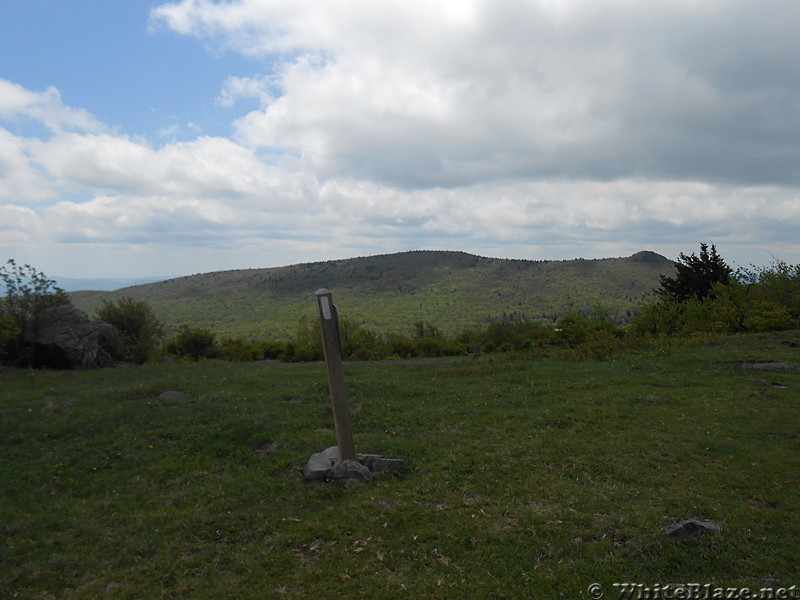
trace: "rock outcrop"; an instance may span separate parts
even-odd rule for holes
[[[123,344],[113,326],[106,322],[90,318],[70,303],[46,309],[26,326],[24,333],[25,342],[32,348],[31,362],[34,367],[41,368],[70,369],[87,369],[113,366],[123,354]]]

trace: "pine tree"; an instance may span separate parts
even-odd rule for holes
[[[692,254],[688,256],[681,253],[676,264],[677,274],[672,277],[662,275],[660,279],[660,288],[656,291],[662,299],[684,302],[694,298],[700,298],[713,297],[713,289],[715,284],[719,283],[726,285],[730,282],[733,271],[716,251],[716,247],[712,243],[710,251],[706,243],[701,243],[699,256]]]

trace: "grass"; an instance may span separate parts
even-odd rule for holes
[[[798,332],[707,339],[700,344],[625,353],[605,362],[513,358],[508,356],[346,364],[346,377],[358,450],[406,459],[407,471],[372,482],[306,483],[300,473],[307,456],[335,443],[323,364],[168,363],[90,372],[0,371],[1,598],[582,598],[595,580],[613,597],[612,582],[695,582],[760,589],[771,578],[785,587],[799,584],[796,542],[800,537],[800,433],[800,373],[760,373],[740,367],[744,361],[784,361],[798,364]],[[722,533],[678,540],[663,537],[663,527],[686,517],[705,517],[723,525]],[[182,399],[160,399],[167,390],[183,391]]]

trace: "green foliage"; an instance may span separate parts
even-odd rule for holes
[[[14,318],[10,315],[0,315],[0,365],[8,359],[10,359],[13,345],[19,338],[21,331]]]
[[[573,356],[580,359],[589,358],[604,360],[623,347],[624,332],[616,325],[610,317],[607,309],[597,306],[590,314],[573,313],[559,320],[556,326],[560,338],[571,351]]]
[[[125,345],[125,359],[140,364],[152,359],[164,334],[164,325],[156,316],[151,306],[145,301],[123,296],[114,302],[105,300],[97,313],[98,318],[113,325],[122,337]]]
[[[218,353],[219,358],[234,362],[248,362],[262,359],[263,354],[256,342],[249,342],[240,338],[232,338],[229,337],[220,339]]]
[[[660,301],[643,306],[631,323],[631,332],[636,334],[683,335],[707,332],[716,333],[759,332],[792,329],[800,326],[800,266],[791,266],[777,259],[770,266],[740,270],[724,284],[721,280],[712,284],[705,296],[696,295],[680,301],[676,296],[663,295]]]
[[[695,298],[700,299],[714,296],[715,284],[729,284],[733,271],[718,254],[714,244],[709,251],[707,243],[701,243],[699,256],[694,254],[688,255],[681,253],[676,264],[677,272],[675,276],[661,275],[660,280],[660,288],[657,292],[662,300],[670,300],[684,302]]]
[[[48,279],[45,275],[29,265],[18,266],[13,259],[9,259],[4,267],[0,267],[0,281],[5,295],[0,301],[0,314],[10,315],[21,328],[47,308],[70,303],[65,291],[55,285],[55,281]]]
[[[387,357],[388,350],[383,336],[376,331],[349,319],[342,319],[340,323],[342,341],[343,357],[353,360],[379,360]]]
[[[63,290],[55,285],[55,281],[48,279],[45,275],[29,265],[18,265],[13,259],[9,259],[4,266],[0,267],[0,288],[4,292],[0,302],[0,360],[18,363],[29,360],[29,349],[24,342],[23,335],[26,326],[35,325],[36,320],[42,312],[51,307],[69,303],[69,298]]]
[[[322,360],[323,356],[322,340],[321,335],[321,327],[318,319],[310,319],[305,315],[298,321],[293,344],[287,344],[286,360],[293,361],[307,361]]]
[[[213,358],[216,354],[216,336],[210,329],[194,327],[184,324],[179,327],[177,334],[167,342],[166,348],[168,353],[181,357],[186,357],[196,361],[202,358]]]

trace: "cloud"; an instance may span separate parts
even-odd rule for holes
[[[554,259],[596,255],[602,249],[627,254],[658,242],[676,252],[686,250],[685,239],[707,239],[750,247],[791,248],[797,233],[785,224],[800,220],[800,189],[796,186],[741,186],[702,181],[629,177],[615,179],[513,178],[410,188],[370,179],[335,175],[326,178],[315,175],[302,161],[274,164],[248,145],[224,138],[200,136],[196,140],[152,146],[147,141],[113,133],[59,131],[40,138],[19,136],[0,129],[0,165],[6,170],[0,185],[6,203],[0,206],[4,246],[39,244],[182,247],[215,248],[240,257],[243,248],[271,246],[275,255],[294,247],[295,255],[307,257],[312,250],[344,256],[371,248],[386,251],[424,247],[451,247],[482,253],[528,256],[539,251]],[[13,198],[14,189],[25,192]]]
[[[106,127],[85,110],[68,107],[62,103],[60,93],[56,88],[50,87],[45,92],[33,92],[11,81],[0,79],[0,118],[11,120],[16,119],[31,119],[43,125],[52,131],[73,130],[91,132],[106,131]]]
[[[0,247],[69,245],[72,255],[90,248],[134,248],[152,261],[152,247],[185,261],[202,255],[206,265],[229,268],[268,263],[286,262],[417,248],[452,248],[500,256],[563,258],[623,255],[648,247],[674,256],[707,239],[735,259],[767,250],[789,257],[797,254],[795,226],[800,217],[800,75],[789,58],[800,54],[800,38],[792,30],[800,15],[800,4],[793,0],[766,3],[749,0],[657,0],[645,4],[623,0],[383,0],[294,0],[186,0],[162,5],[151,12],[152,29],[195,37],[215,51],[237,52],[252,58],[253,71],[222,78],[215,103],[234,128],[230,138],[201,135],[188,124],[147,140],[113,130],[82,109],[64,105],[56,88],[36,92],[0,79]],[[228,262],[202,251],[215,248]],[[192,139],[170,139],[191,131]]]
[[[790,0],[769,4],[740,0],[709,0],[705,2],[550,1],[488,0],[350,2],[241,0],[216,4],[207,0],[187,0],[154,9],[152,19],[186,35],[194,35],[248,55],[282,57],[272,75],[229,79],[220,101],[228,104],[241,94],[260,98],[263,106],[237,121],[238,140],[255,148],[279,149],[299,157],[321,178],[335,175],[372,180],[405,188],[448,186],[509,177],[611,179],[634,177],[705,179],[726,184],[800,183],[798,75],[785,58],[800,53],[800,37],[792,30],[800,15],[800,4]]]

